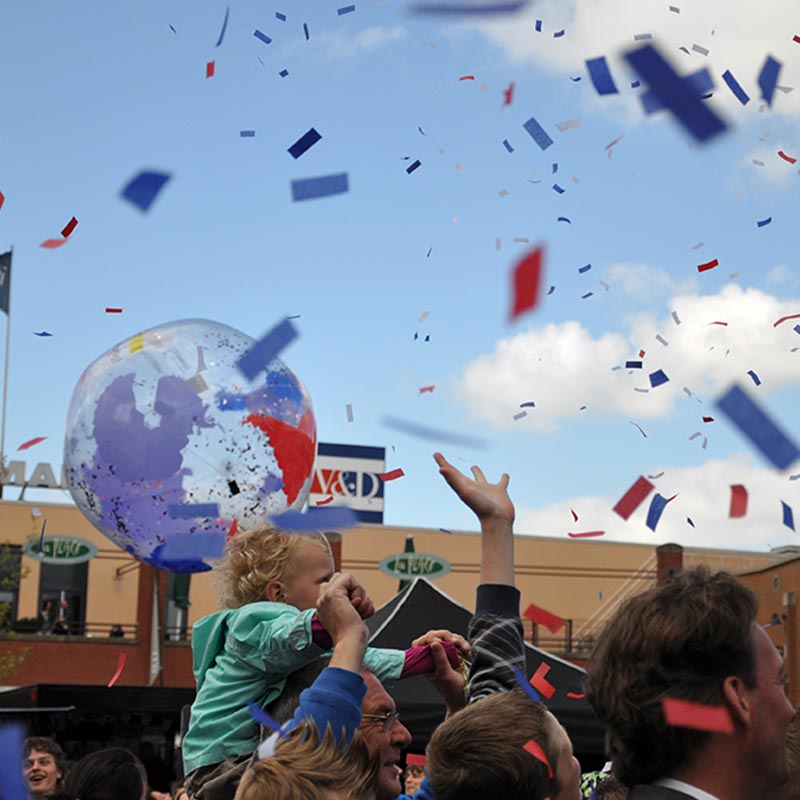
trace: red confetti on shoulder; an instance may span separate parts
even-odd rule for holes
[[[398,468],[391,471],[383,473],[378,474],[378,477],[382,479],[385,482],[395,480],[404,476],[405,474],[402,468]]]
[[[712,732],[729,734],[734,732],[734,725],[727,708],[723,706],[713,706],[700,704],[675,698],[663,698],[662,707],[665,719],[668,725]]]
[[[215,72],[215,61],[207,62],[206,69],[206,79],[213,77]]]
[[[718,267],[719,263],[718,259],[713,259],[713,260],[697,266],[698,272],[702,272]]]
[[[535,307],[539,298],[544,252],[544,248],[541,246],[526,255],[515,265],[512,275],[512,281],[513,297],[510,317],[511,321],[521,314]]]
[[[59,239],[50,239],[46,240],[40,244],[40,247],[47,249],[55,249],[60,247],[67,243],[68,239],[64,238]]]
[[[17,450],[26,450],[35,445],[45,440],[48,437],[36,437],[32,439],[25,442],[18,447]]]
[[[779,149],[778,154],[779,157],[791,164],[795,164],[797,162],[797,158],[794,158],[788,155],[783,151]]]

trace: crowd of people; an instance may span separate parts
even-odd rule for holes
[[[143,763],[130,751],[115,747],[89,754],[68,770],[60,747],[48,739],[28,739],[25,745],[25,775],[31,800],[353,800],[463,800],[480,796],[505,800],[578,800],[582,797],[647,800],[800,800],[800,729],[785,690],[787,679],[782,657],[756,619],[757,605],[753,594],[729,574],[698,567],[623,602],[599,636],[587,668],[585,695],[605,728],[610,771],[583,777],[566,731],[543,703],[518,682],[525,665],[520,599],[514,580],[514,507],[508,494],[508,475],[491,484],[476,466],[468,478],[438,453],[434,455],[444,480],[477,517],[481,528],[480,582],[467,639],[445,630],[430,630],[403,651],[368,648],[365,621],[376,610],[365,588],[351,574],[335,573],[328,543],[321,535],[288,534],[269,528],[239,534],[228,543],[219,571],[222,610],[197,622],[191,638],[197,693],[182,746],[184,778],[167,796],[151,789]],[[424,756],[403,756],[412,738],[398,714],[391,692],[393,682],[424,673],[438,690],[448,714],[432,735]],[[672,719],[668,704],[680,704],[684,716]]]

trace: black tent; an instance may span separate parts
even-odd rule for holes
[[[431,629],[447,629],[466,638],[472,611],[459,604],[421,576],[391,600],[379,608],[367,622],[370,633],[369,642],[371,646],[403,649],[408,646],[410,641]],[[551,667],[546,679],[556,687],[556,692],[546,705],[568,731],[576,755],[596,758],[603,754],[604,735],[602,727],[585,699],[568,698],[567,693],[581,694],[584,671],[577,666],[526,643],[526,665],[529,678],[544,660]],[[403,721],[414,737],[410,750],[422,752],[435,727],[443,720],[445,710],[440,696],[423,676],[397,682],[392,692]]]

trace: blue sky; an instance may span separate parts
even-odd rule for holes
[[[778,84],[792,90],[798,77],[797,13],[788,1],[756,11],[722,2],[652,3],[535,3],[504,20],[417,16],[402,2],[355,2],[355,12],[338,17],[336,3],[231,2],[226,38],[216,47],[226,2],[31,3],[2,7],[0,151],[0,249],[14,245],[7,453],[34,436],[48,437],[23,457],[60,466],[66,411],[80,371],[108,348],[143,329],[182,318],[211,318],[258,337],[284,315],[297,315],[301,337],[283,355],[311,392],[321,441],[387,446],[387,468],[402,467],[407,475],[386,488],[386,522],[399,525],[475,529],[441,481],[430,454],[441,445],[396,433],[380,423],[388,415],[486,440],[486,450],[440,446],[462,468],[477,461],[492,478],[508,470],[521,533],[556,535],[603,528],[608,538],[657,543],[668,540],[747,549],[795,542],[796,535],[781,524],[781,499],[800,510],[798,483],[766,464],[713,408],[713,399],[736,379],[798,438],[799,338],[790,324],[772,328],[778,316],[800,312],[796,240],[798,170],[776,154],[800,155],[797,91],[778,91],[771,109],[761,104],[755,78],[768,52],[784,64]],[[647,32],[682,75],[708,66],[715,80],[713,106],[730,124],[728,133],[708,145],[693,145],[668,112],[646,117],[620,55]],[[546,245],[545,287],[556,286],[535,311],[509,324],[511,266],[537,242]],[[677,493],[654,533],[645,528],[646,503],[626,524],[609,510],[639,474],[661,474],[655,486],[665,497]],[[118,196],[127,179],[146,167],[173,174],[149,213],[142,214]],[[349,194],[292,204],[291,180],[347,171]],[[621,95],[597,97],[583,62],[607,55]],[[731,483],[747,486],[751,506],[745,519],[728,520]],[[296,162],[285,150],[313,125],[323,138]],[[533,115],[555,142],[542,152],[521,127]],[[40,248],[74,216],[80,221],[66,246],[53,251]],[[719,78],[729,68],[753,99],[742,108]],[[670,383],[643,394],[649,372],[663,368]],[[645,349],[642,374],[613,370]],[[721,266],[700,275],[696,265],[714,258]],[[528,400],[537,403],[522,420],[512,418]],[[514,81],[513,103],[503,106],[503,91]],[[556,125],[571,118],[582,124],[562,133]],[[252,35],[257,28],[273,39],[268,46]]]

